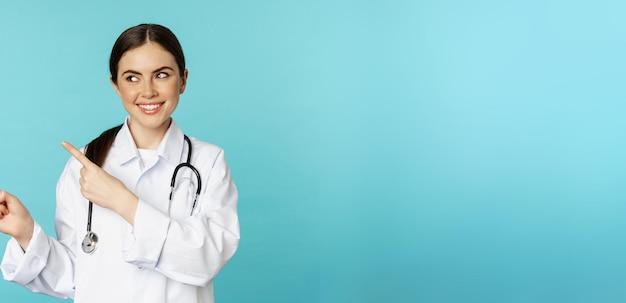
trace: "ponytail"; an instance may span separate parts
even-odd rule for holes
[[[120,125],[105,131],[99,136],[91,141],[85,148],[85,154],[88,159],[97,165],[101,167],[103,166],[109,151],[114,141],[116,136],[120,130],[122,128],[123,124]]]

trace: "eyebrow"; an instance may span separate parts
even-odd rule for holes
[[[174,71],[174,69],[168,66],[163,66],[161,67],[156,69],[152,72],[153,74],[167,69]],[[126,70],[120,75],[123,75],[128,73],[132,74],[136,74],[141,75],[141,73],[137,71],[131,70]]]

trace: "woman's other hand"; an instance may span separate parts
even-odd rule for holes
[[[18,198],[3,190],[0,190],[0,232],[7,234],[15,238],[23,249],[26,250],[32,237],[34,228],[34,221],[29,212],[20,201]]]

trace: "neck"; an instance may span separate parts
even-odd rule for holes
[[[165,134],[169,128],[171,122],[171,118],[168,122],[157,128],[149,128],[139,127],[133,124],[131,119],[129,126],[132,136],[137,148],[146,149],[157,149]]]

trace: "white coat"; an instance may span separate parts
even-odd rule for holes
[[[24,253],[15,239],[9,240],[1,266],[4,278],[24,286],[33,291],[64,298],[74,298],[75,302],[151,302],[214,302],[213,279],[237,250],[240,237],[237,210],[238,194],[222,149],[214,145],[191,138],[193,152],[191,162],[199,171],[202,179],[202,190],[192,216],[190,213],[197,184],[195,176],[188,168],[179,170],[172,202],[168,202],[171,177],[175,167],[186,160],[187,148],[181,131],[173,120],[157,150],[158,160],[151,166],[144,168],[126,122],[116,137],[103,168],[139,197],[139,202],[133,227],[113,211],[93,205],[92,229],[99,237],[98,247],[92,255],[82,252],[81,244],[86,232],[88,201],[81,195],[79,182],[81,164],[73,158],[68,161],[57,185],[57,206],[55,220],[57,238],[46,236],[38,224],[28,247]]]

